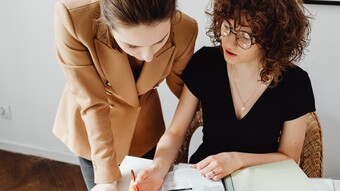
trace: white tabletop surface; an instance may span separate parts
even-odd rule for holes
[[[334,188],[335,191],[340,191],[340,180],[333,180],[335,190]]]
[[[311,181],[313,185],[315,190],[318,191],[340,191],[340,180],[335,180],[328,178],[310,178]]]
[[[131,180],[131,176],[130,171],[132,169],[137,173],[141,170],[149,166],[152,162],[152,160],[144,159],[133,157],[127,157],[120,166],[120,169],[122,173],[123,178],[118,182],[118,191],[124,191],[128,190],[128,187]],[[316,191],[340,191],[340,180],[333,180],[329,178],[312,178],[310,179]]]

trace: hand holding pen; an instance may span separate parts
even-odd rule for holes
[[[132,169],[131,174],[133,181],[131,181],[130,187],[130,191],[159,191],[163,183],[164,179],[164,175],[161,173],[160,173],[159,169],[152,167],[142,170],[136,174],[135,174]]]
[[[131,175],[134,182],[136,181],[136,177],[134,172],[132,168],[131,171]],[[138,186],[134,186],[134,190],[137,191],[139,191]]]

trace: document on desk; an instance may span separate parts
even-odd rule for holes
[[[293,160],[287,160],[283,161],[254,166],[238,170],[233,173],[229,176],[227,176],[224,180],[227,191],[314,191],[313,185],[309,179],[300,168]]]
[[[160,191],[183,191],[187,190],[198,191],[225,191],[223,185],[222,181],[213,181],[206,178],[200,175],[198,170],[191,168],[191,164],[185,164],[181,163],[174,166],[172,171],[170,171],[166,177],[163,185]],[[152,160],[135,157],[130,156],[126,156],[120,166],[120,168],[122,175],[122,179],[118,181],[118,191],[127,191],[131,180],[131,176],[130,172],[132,168],[136,174],[143,169],[147,168],[152,164]]]
[[[161,189],[161,191],[184,191],[188,190],[197,191],[225,191],[222,181],[214,181],[206,178],[199,173],[199,170],[189,167],[192,165],[182,164],[178,164],[180,165],[175,165],[173,170],[169,172],[165,178],[164,183]]]

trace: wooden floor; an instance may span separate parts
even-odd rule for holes
[[[79,166],[38,157],[26,155],[4,151],[0,149],[0,191],[86,191],[86,187],[82,177],[81,172]]]

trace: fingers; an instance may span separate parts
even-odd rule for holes
[[[218,167],[216,161],[215,163],[213,157],[210,156],[208,157],[196,164],[197,168],[200,172],[200,174],[206,177],[211,177],[215,174],[212,173],[213,169],[216,174],[216,168]]]
[[[215,180],[221,180],[219,179],[223,178],[223,176],[222,171],[215,169],[213,170],[212,170],[205,174],[204,176],[209,179],[217,181]]]
[[[143,177],[146,176],[147,178],[148,175],[146,171],[144,170],[143,170],[139,172],[136,177],[135,181],[133,181],[133,186],[137,187],[142,181],[142,180],[146,179]]]
[[[197,167],[198,169],[197,164],[195,164],[191,165],[192,168],[196,168],[197,170]]]
[[[135,181],[131,180],[129,187],[129,191],[136,191]]]
[[[225,172],[224,174],[223,166],[221,166],[221,162],[219,160],[218,156],[213,155],[206,158],[195,165],[200,172],[200,174],[204,176],[209,179],[215,180],[219,180],[224,177]]]
[[[141,178],[139,182],[137,182],[137,179],[135,182],[131,181],[131,185],[130,186],[129,191],[159,191],[163,183],[163,179],[159,179],[156,177],[151,175],[153,175],[153,174],[147,171],[140,175],[137,175]]]
[[[144,171],[142,171],[138,173],[134,182],[135,185],[139,183],[142,179],[144,174]]]
[[[212,159],[212,157],[210,156],[202,160],[196,164],[197,169],[200,170],[205,168],[211,163]]]

